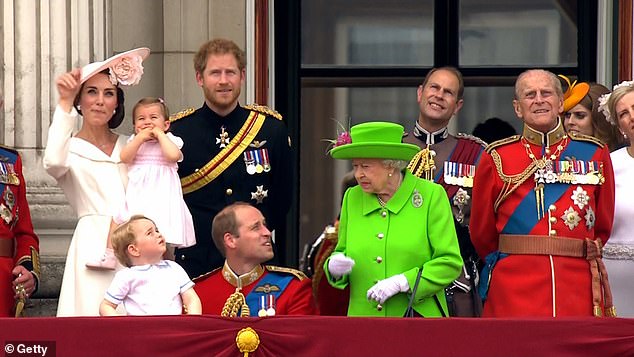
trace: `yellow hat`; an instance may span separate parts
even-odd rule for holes
[[[588,83],[584,82],[577,83],[576,79],[571,85],[570,79],[563,75],[557,75],[568,83],[568,88],[564,94],[564,107],[563,111],[567,112],[579,103],[588,93],[590,89],[590,85]]]

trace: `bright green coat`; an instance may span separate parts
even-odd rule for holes
[[[327,269],[330,258],[324,263],[324,271],[330,284],[341,290],[350,283],[350,296],[348,316],[385,316],[396,317],[403,316],[407,306],[410,293],[398,293],[384,303],[381,310],[377,309],[377,302],[367,300],[366,293],[377,281],[399,274],[405,275],[412,291],[419,268],[423,266],[423,272],[415,297],[414,310],[426,318],[443,316],[432,296],[436,294],[446,316],[447,311],[444,288],[458,277],[463,263],[461,257],[449,201],[443,187],[435,183],[418,178],[406,171],[401,185],[383,209],[379,203],[376,195],[365,193],[359,185],[349,189],[344,196],[339,225],[339,239],[333,254],[341,252],[356,261],[352,271],[335,281]]]

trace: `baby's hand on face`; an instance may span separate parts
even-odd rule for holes
[[[160,136],[165,134],[163,130],[164,129],[162,129],[158,127],[153,127],[151,131],[152,137],[154,139],[158,139]]]
[[[153,129],[150,127],[146,127],[148,128],[141,129],[137,134],[138,137],[144,141],[147,141],[155,139],[153,136]]]

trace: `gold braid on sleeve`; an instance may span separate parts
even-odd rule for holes
[[[502,160],[496,150],[491,150],[491,155],[497,171],[498,175],[503,182],[503,187],[498,196],[494,204],[494,210],[496,213],[500,204],[513,192],[530,177],[533,177],[538,168],[534,161],[530,163],[523,172],[513,175],[507,175],[503,172],[502,165]]]
[[[246,302],[245,296],[240,292],[240,288],[237,288],[235,292],[228,297],[222,310],[221,316],[226,317],[246,317],[250,316],[250,310]]]

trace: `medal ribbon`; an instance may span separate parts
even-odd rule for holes
[[[526,234],[530,232],[540,220],[535,213],[535,208],[537,204],[535,195],[532,188],[526,195],[515,209],[500,234]],[[572,156],[587,161],[593,157],[598,148],[594,144],[571,140],[561,154],[560,157]],[[558,201],[571,185],[568,184],[555,183],[546,185],[543,190],[544,194],[543,199],[545,208]]]
[[[284,275],[270,271],[263,277],[262,277],[245,298],[251,312],[251,316],[257,316],[260,307],[259,305],[261,296],[272,295],[275,299],[276,302],[294,277],[291,275],[284,274]],[[255,291],[258,287],[267,285],[279,287],[279,290],[266,292],[260,291]]]

